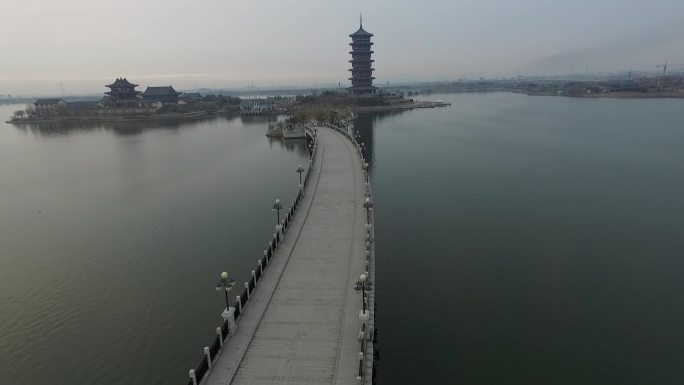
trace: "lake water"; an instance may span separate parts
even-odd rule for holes
[[[449,108],[361,118],[360,128],[374,128],[364,139],[373,144],[373,182],[377,228],[377,322],[380,354],[378,378],[380,384],[452,383],[461,384],[684,384],[684,130],[684,100],[623,100],[532,97],[510,94],[431,95],[453,103]]]
[[[262,119],[219,118],[189,123],[146,123],[104,127],[17,127],[0,124],[0,378],[0,383],[31,384],[186,384],[188,371],[202,360],[202,348],[212,341],[226,299],[213,289],[221,271],[227,270],[239,281],[246,281],[273,232],[276,218],[271,208],[276,197],[288,205],[296,195],[298,183],[297,165],[307,161],[304,141],[287,142],[271,141],[264,136],[268,122]],[[0,116],[7,118],[16,107],[2,106]]]
[[[684,279],[684,129],[684,101],[578,99],[500,94],[431,95],[453,104],[448,108],[361,115],[356,123],[371,158],[376,219],[377,273],[378,383],[541,384],[684,383]],[[267,121],[218,118],[204,121],[97,127],[19,127],[0,125],[0,375],[16,384],[185,384],[188,369],[197,365],[220,320],[224,298],[212,288],[221,270],[229,270],[239,281],[245,280],[273,231],[274,215],[270,208],[276,196],[289,203],[297,190],[296,165],[307,161],[303,142],[286,144],[264,138]],[[9,117],[16,106],[0,106],[0,117]]]

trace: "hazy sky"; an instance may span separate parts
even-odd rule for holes
[[[655,66],[667,60],[672,68],[684,64],[684,0],[409,0],[354,0],[338,1],[316,0],[54,0],[0,0],[0,94],[60,94],[60,81],[66,94],[104,92],[104,86],[118,76],[125,76],[143,86],[173,84],[177,89],[204,87],[228,87],[336,83],[348,84],[349,34],[357,30],[359,13],[363,12],[365,29],[375,34],[376,83],[486,77],[609,71],[616,72],[630,69],[655,70]]]

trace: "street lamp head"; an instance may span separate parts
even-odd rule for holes
[[[368,277],[364,274],[361,274],[359,280],[361,281],[359,282],[365,283],[365,282],[367,278]]]
[[[219,291],[225,290],[226,292],[230,291],[235,284],[235,281],[231,278],[227,272],[222,272],[220,275],[220,279],[218,283],[216,284],[215,288],[218,292]]]
[[[304,169],[302,165],[298,165],[296,172],[300,172],[300,173],[304,171]]]
[[[275,210],[279,210],[283,208],[283,206],[279,199],[276,199],[273,208],[274,212]]]

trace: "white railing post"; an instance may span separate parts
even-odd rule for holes
[[[250,283],[246,282],[244,284],[246,289],[247,295],[247,299],[248,301],[250,297],[249,284]]]
[[[204,354],[206,355],[208,364],[208,368],[211,369],[212,364],[211,363],[211,359],[210,352],[208,347],[204,347]]]
[[[223,319],[228,323],[228,335],[234,335],[237,330],[237,325],[235,321],[235,315],[234,317],[235,310],[234,306],[224,310],[222,314]],[[240,300],[237,296],[238,304],[241,310]],[[221,347],[223,344],[221,341]]]
[[[240,315],[242,315],[243,309],[241,301],[241,296],[236,296],[236,299],[238,307],[240,311]]]
[[[193,383],[193,385],[197,385],[197,383],[195,371],[194,369],[190,369],[189,372],[189,376]]]
[[[217,327],[216,330],[217,334],[219,337],[220,347],[223,348],[223,337],[221,327]]]

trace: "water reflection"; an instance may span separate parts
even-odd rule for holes
[[[302,139],[285,139],[273,137],[266,137],[271,148],[277,145],[290,151],[295,151],[297,155],[302,156],[308,156],[308,144],[309,140],[301,138]]]
[[[357,135],[357,141],[364,144],[363,155],[369,165],[370,169],[375,164],[375,155],[374,146],[375,140],[374,125],[379,122],[386,119],[395,117],[406,113],[406,111],[401,110],[399,111],[376,112],[372,113],[361,113],[354,121],[354,134]]]
[[[186,126],[194,125],[203,122],[222,120],[229,123],[239,118],[239,115],[233,114],[224,114],[220,115],[208,115],[179,119],[138,120],[101,122],[87,121],[51,122],[15,125],[16,129],[47,137],[56,136],[65,136],[76,133],[104,130],[110,131],[122,136],[136,135],[149,130],[176,130]]]
[[[245,125],[257,124],[272,123],[276,123],[279,119],[279,115],[267,114],[262,115],[241,115],[240,118],[241,122]]]

